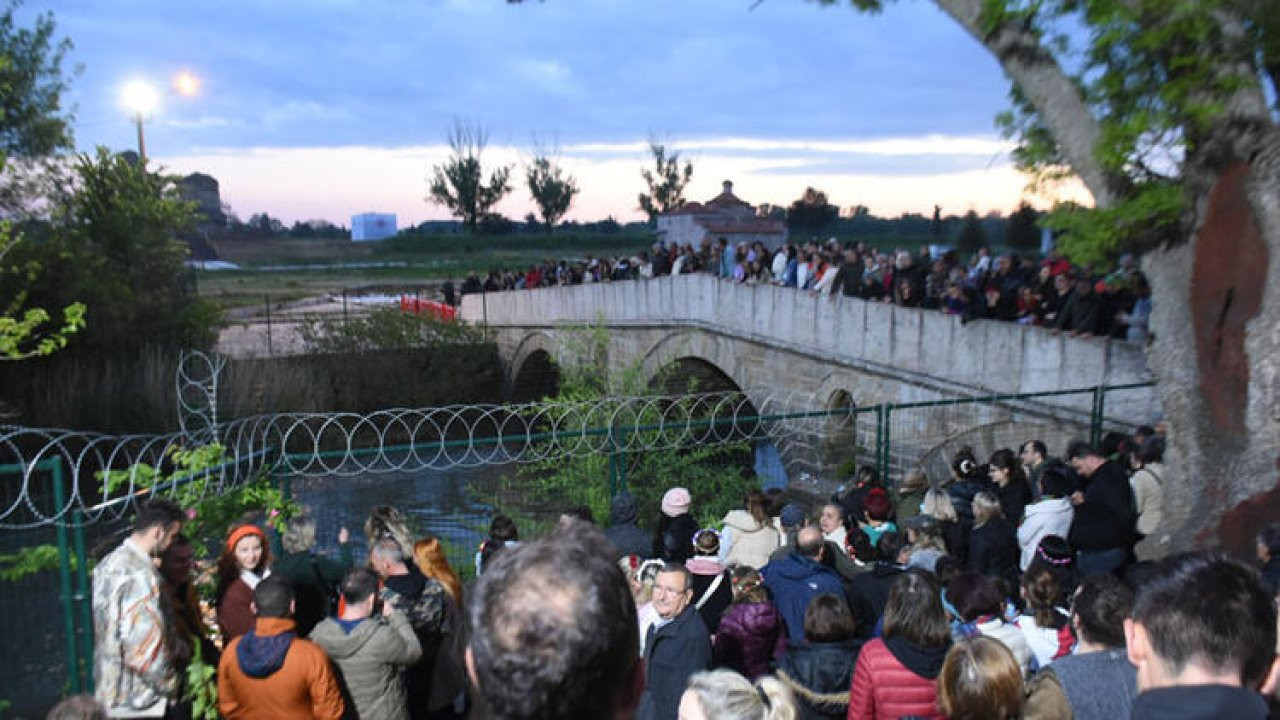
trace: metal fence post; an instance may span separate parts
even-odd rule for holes
[[[65,520],[59,519],[56,525],[56,534],[59,559],[59,568],[63,622],[70,690],[73,695],[81,692],[81,675],[77,650],[75,617],[72,592],[71,573],[72,559],[69,547],[67,527]],[[55,457],[51,469],[52,488],[54,501],[60,515],[65,507],[66,499],[60,459]]]
[[[1099,444],[1101,440],[1103,428],[1103,415],[1105,404],[1105,385],[1098,385],[1093,388],[1092,399],[1092,406],[1090,420],[1090,443],[1096,448]]]
[[[76,600],[81,608],[81,621],[77,631],[80,635],[80,646],[83,656],[83,662],[77,667],[84,677],[82,684],[86,693],[92,693],[94,689],[94,641],[91,588],[88,570],[89,561],[82,513],[77,508],[72,515],[75,550],[77,561],[76,565],[77,587]]]

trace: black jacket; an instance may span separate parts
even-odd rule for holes
[[[1218,718],[1229,718],[1233,720],[1263,720],[1268,717],[1268,709],[1265,701],[1259,693],[1244,688],[1221,685],[1201,685],[1167,687],[1141,692],[1134,701],[1130,717],[1134,720],[1206,720]]]
[[[967,569],[992,577],[1015,581],[1019,573],[1020,549],[1014,527],[1005,518],[995,518],[971,531],[966,565]]]
[[[673,518],[663,515],[658,534],[654,537],[651,557],[658,558],[668,562],[683,563],[693,556],[692,538],[698,527],[696,522],[690,514],[684,513]]]
[[[847,716],[849,696],[853,673],[863,641],[850,641],[842,643],[805,643],[791,646],[779,664],[777,677],[791,688],[802,711],[804,720],[817,720],[843,718]]]
[[[1113,461],[1105,461],[1088,479],[1084,491],[1084,501],[1076,506],[1068,540],[1077,550],[1096,551],[1120,548],[1130,548],[1133,544],[1136,525],[1136,508],[1134,496],[1126,473],[1120,465]]]
[[[677,717],[680,699],[692,674],[709,669],[712,655],[709,632],[692,603],[672,621],[651,632],[645,651],[647,679],[636,716],[637,720],[670,720]]]
[[[650,557],[653,550],[653,535],[636,526],[637,512],[634,496],[625,491],[615,496],[611,503],[609,526],[604,533],[614,547],[616,559],[632,554],[644,559]]]
[[[1030,484],[1025,480],[1019,481],[1010,477],[1009,483],[1002,487],[997,484],[994,488],[994,492],[998,499],[1005,517],[1015,528],[1020,524],[1024,515],[1026,505],[1032,502],[1032,493]]]
[[[884,562],[876,562],[870,571],[861,574],[850,581],[847,587],[851,610],[858,625],[858,634],[863,637],[870,637],[885,608],[892,583],[905,570],[901,566]]]
[[[972,505],[973,498],[980,492],[994,492],[996,485],[986,478],[974,478],[976,479],[961,480],[953,483],[946,488],[959,520],[966,530],[972,527],[974,520]]]

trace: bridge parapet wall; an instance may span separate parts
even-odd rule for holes
[[[1093,337],[1072,337],[1041,328],[994,321],[961,322],[959,318],[931,310],[905,308],[852,298],[821,296],[777,286],[745,286],[698,274],[629,282],[606,283],[465,296],[460,317],[496,328],[541,328],[600,322],[614,329],[697,329],[750,341],[779,351],[795,353],[905,382],[952,389],[957,392],[1022,393],[1144,382],[1151,379],[1142,345]],[[1153,392],[1147,389],[1110,399],[1106,415],[1146,421]],[[1088,412],[1089,399],[1076,396],[1052,403]]]

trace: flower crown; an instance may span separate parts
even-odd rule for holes
[[[713,528],[701,528],[693,534],[691,542],[696,551],[698,548],[698,540],[706,533],[710,533],[716,537],[717,544],[719,544],[721,537],[719,533]]]
[[[1070,557],[1067,557],[1059,559],[1052,558],[1046,553],[1042,547],[1037,547],[1036,551],[1037,555],[1045,561],[1055,566],[1063,566],[1071,564],[1074,560]]]

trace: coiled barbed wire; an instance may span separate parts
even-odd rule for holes
[[[202,472],[206,493],[222,493],[266,472],[278,475],[353,477],[369,473],[423,471],[578,458],[604,453],[667,452],[710,444],[795,438],[804,446],[806,437],[821,435],[825,424],[854,415],[852,406],[815,411],[817,399],[805,393],[772,395],[737,392],[715,392],[700,394],[602,398],[585,401],[549,401],[512,405],[457,405],[429,408],[383,410],[363,415],[351,413],[286,413],[254,416],[218,423],[209,416],[173,434],[118,436],[72,430],[0,426],[0,529],[20,529],[56,523],[78,525],[125,518],[149,491],[142,473],[129,473],[117,487],[110,487],[102,471],[123,471],[143,464],[156,468],[169,468],[171,452],[214,439],[224,448],[224,462]],[[61,473],[61,494],[54,490],[55,472]],[[157,492],[172,492],[172,486],[159,486]]]

